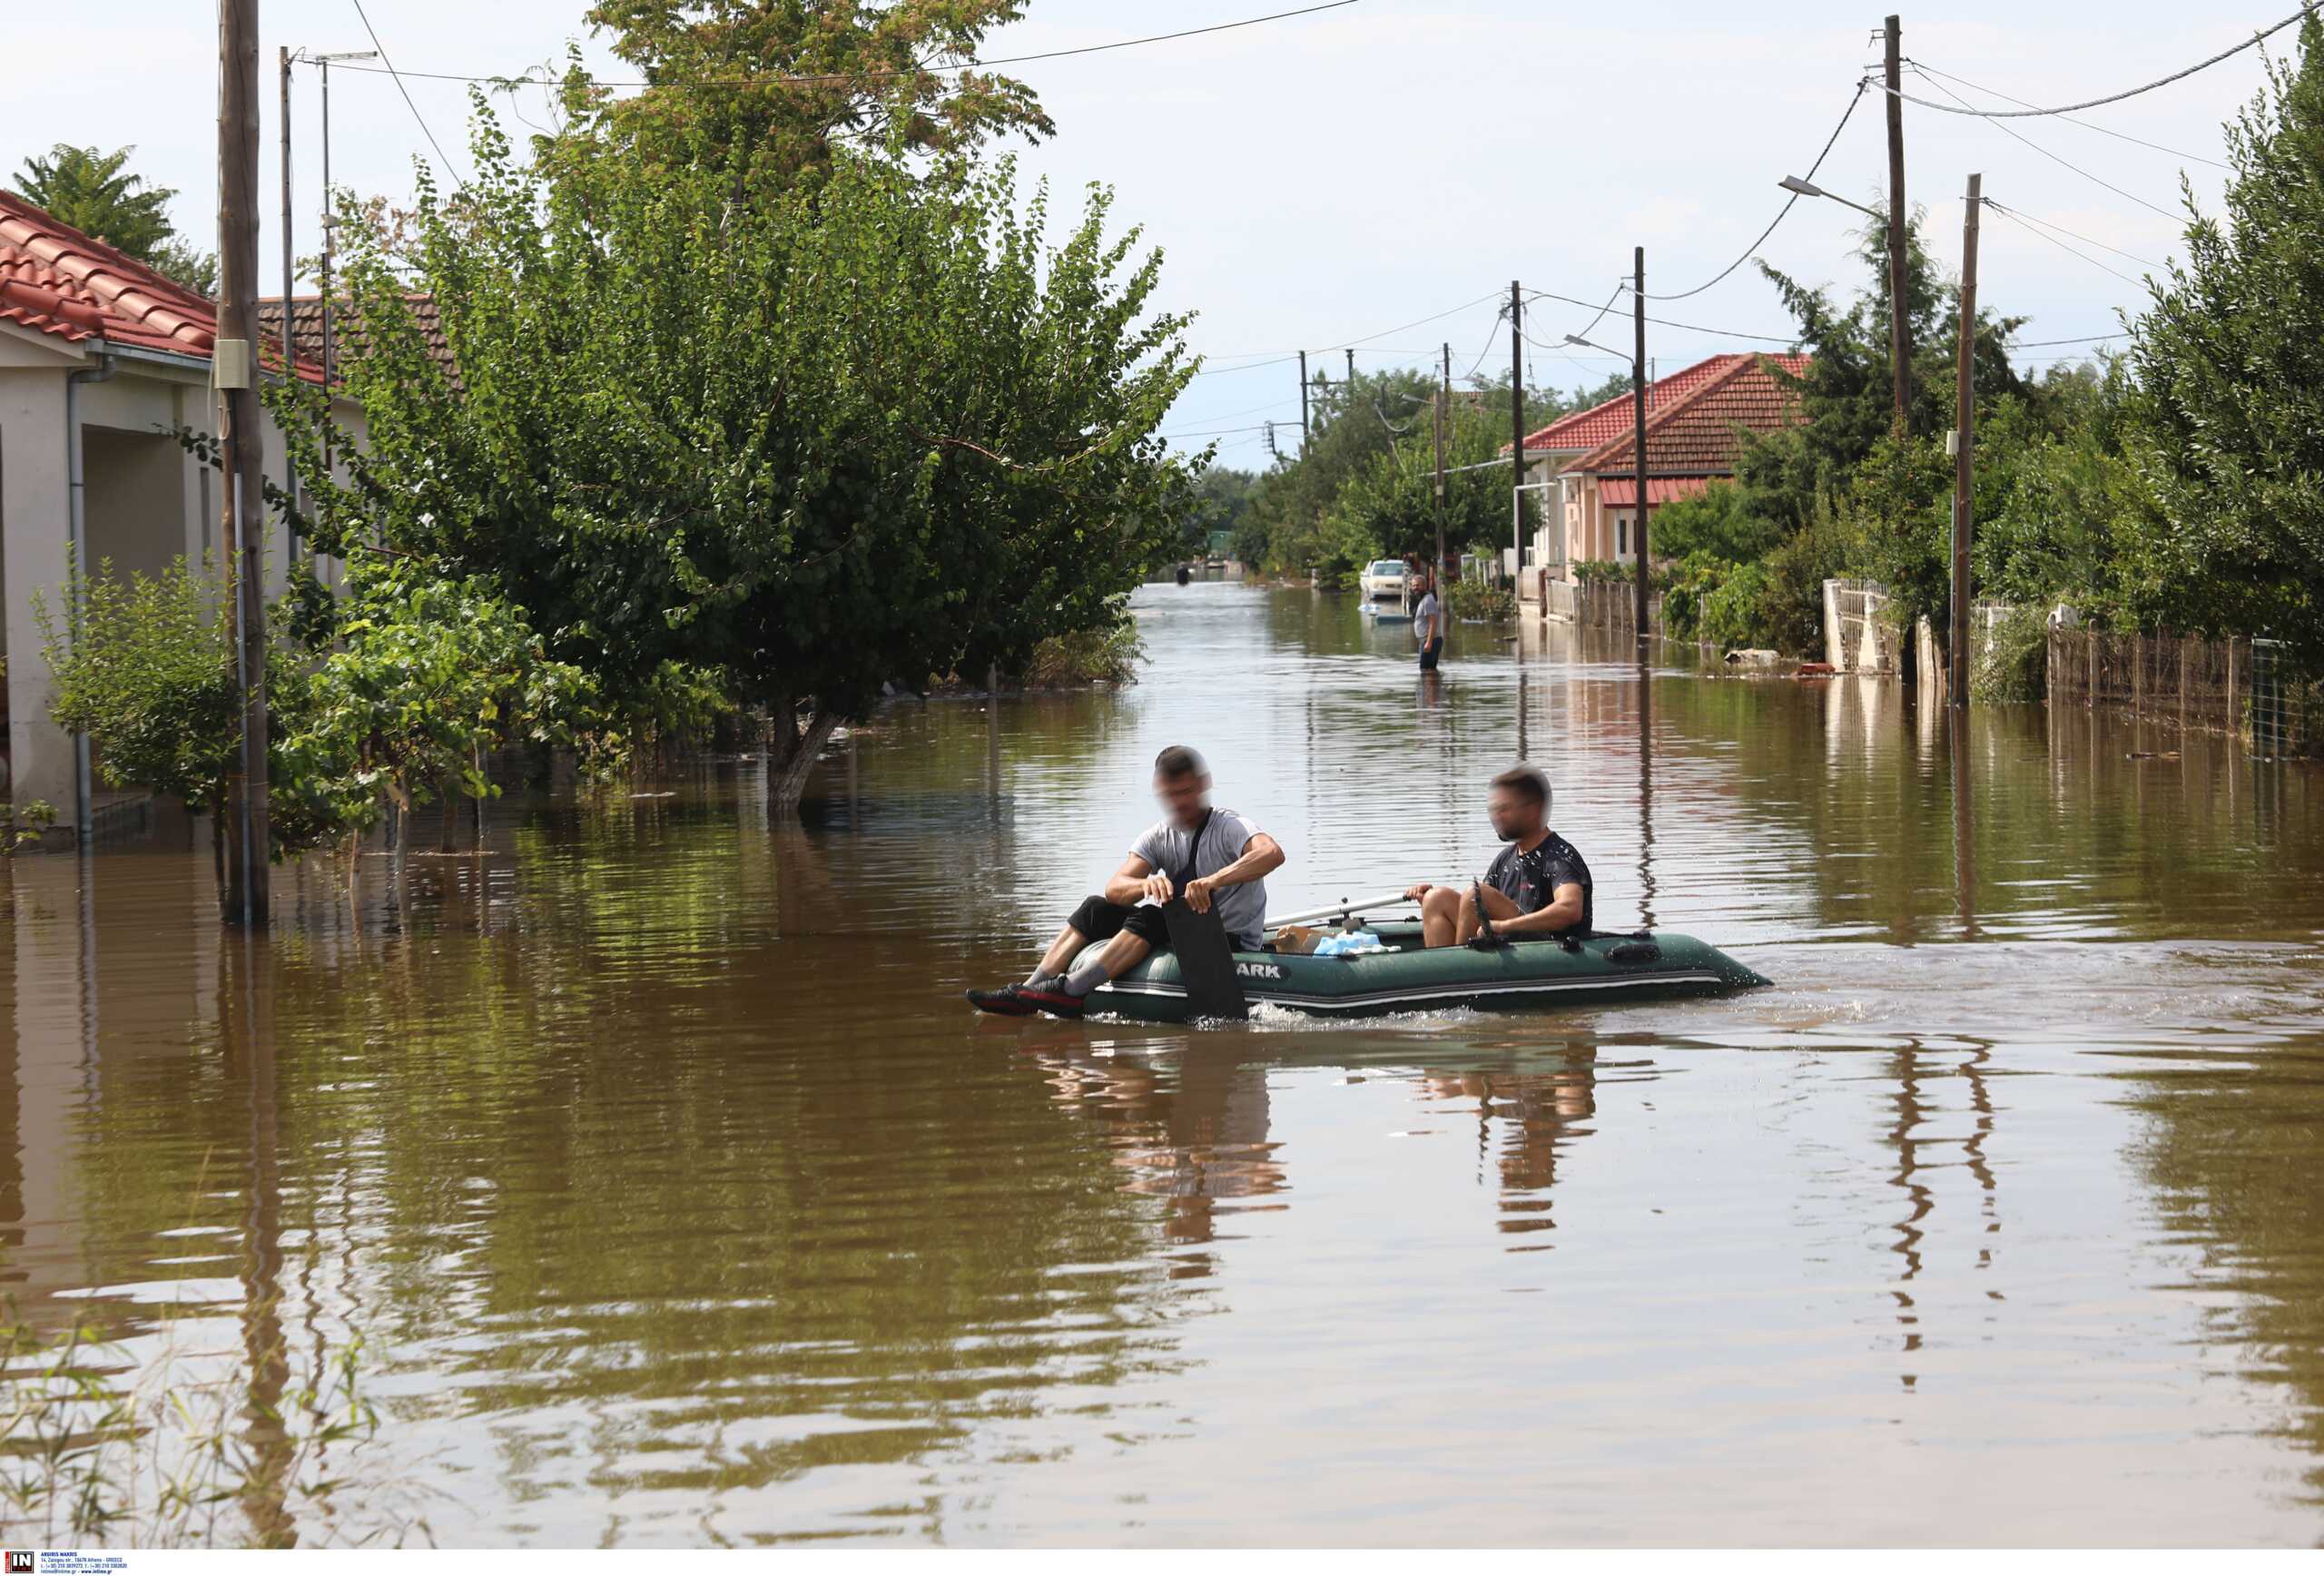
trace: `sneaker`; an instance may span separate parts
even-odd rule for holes
[[[978,1010],[1005,1016],[1030,1016],[1042,1010],[1030,997],[1031,993],[1025,985],[1013,983],[993,990],[970,990],[965,992],[966,998]]]
[[[1020,987],[1018,991],[1019,999],[1029,1004],[1035,1010],[1058,1018],[1076,1019],[1082,1018],[1086,1009],[1086,998],[1073,995],[1062,989],[1035,989]]]

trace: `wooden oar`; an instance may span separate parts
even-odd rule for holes
[[[1189,1006],[1196,1016],[1239,1020],[1248,1017],[1248,1007],[1228,940],[1216,911],[1196,913],[1180,896],[1176,894],[1162,908],[1180,978],[1186,989]]]
[[[1279,916],[1269,916],[1264,923],[1271,931],[1283,925],[1324,919],[1344,920],[1370,911],[1410,902],[1403,891],[1353,901],[1343,899],[1335,904]]]

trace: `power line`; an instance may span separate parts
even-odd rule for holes
[[[783,84],[844,83],[931,73],[964,73],[981,69],[1095,54],[1224,32],[1319,13],[1356,4],[1359,0],[1327,0],[1322,4],[1206,26],[1088,45],[992,59],[846,73],[799,74],[771,73],[739,78],[676,78],[655,82],[644,80],[586,78],[594,86],[643,88],[657,86],[724,87],[749,88]],[[429,80],[492,84],[543,80],[519,76],[411,71],[402,74]],[[378,69],[343,65],[348,71]]]
[[[2003,131],[2034,151],[2090,181],[2174,222],[2183,222],[2184,215],[2174,213],[2110,182],[2035,143],[2013,128],[2005,125],[1997,125],[1996,129]],[[1934,84],[1957,100],[1960,96],[1940,84]],[[1913,68],[1917,74],[1921,69],[1917,65]]]
[[[411,113],[440,161],[458,184],[465,186],[466,182],[457,167],[445,153],[411,96],[402,75],[397,73],[379,36],[363,8],[362,0],[353,0],[354,6],[380,58],[382,66],[394,81]]]
[[[2179,158],[2230,171],[2234,166],[2221,161],[2169,147],[2092,122],[2062,114],[2057,117],[2087,129]],[[1917,61],[1913,61],[1915,69],[1927,74],[1946,78],[1974,91],[2032,108],[2029,102],[1971,82]]]
[[[1220,375],[1247,371],[1287,363],[1298,360],[1296,353],[1287,356],[1279,356],[1267,360],[1257,361],[1240,366],[1199,369],[1191,375],[1196,377]]]
[[[2029,223],[2008,209],[1989,203],[1997,212],[2017,223],[2029,233],[2130,284],[2143,288],[2145,281],[2133,278],[2083,252]]]
[[[1799,342],[1799,335],[1773,336],[1680,322],[1649,316],[1645,320],[1659,325],[1734,339],[1750,340],[1791,346]],[[1545,291],[1529,291],[1529,299],[1550,299],[1585,308],[1593,308],[1595,303]],[[1600,309],[1600,317],[1604,316],[1604,309]]]
[[[2164,271],[2165,265],[2072,231],[2052,222],[2010,208],[1991,199],[1984,199],[1988,207],[2004,212],[2016,218],[2111,252],[2158,271]]]
[[[2129,330],[2125,330],[2103,334],[2031,341],[2009,340],[2004,342],[2016,349],[2024,349],[2072,344],[2091,343],[2127,337]]]
[[[2185,68],[2137,87],[2087,101],[2048,108],[2031,107],[2014,111],[1980,110],[1970,106],[1950,106],[1902,93],[1867,76],[1865,82],[1909,103],[1939,112],[1990,119],[2001,119],[2055,116],[2121,102],[2186,78],[2250,48],[2309,14],[2311,6],[2304,5],[2301,9],[2232,46]]]
[[[1789,196],[1764,231],[1736,258],[1710,280],[1687,291],[1661,294],[1649,292],[1645,299],[1651,300],[1682,300],[1709,290],[1730,275],[1755,253],[1780,224],[1799,199],[1800,193],[1795,192]],[[1808,168],[1805,179],[1811,182],[1832,150],[1857,104],[1861,102],[1866,84],[1860,81],[1856,94],[1851,99],[1824,147]]]

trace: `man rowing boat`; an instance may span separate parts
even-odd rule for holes
[[[1518,766],[1492,779],[1486,810],[1496,834],[1507,844],[1479,882],[1466,887],[1421,882],[1407,890],[1405,896],[1421,903],[1425,947],[1436,948],[1472,941],[1489,921],[1495,933],[1516,938],[1587,937],[1593,927],[1592,881],[1587,865],[1578,851],[1547,826],[1552,793],[1545,776],[1533,767]]]
[[[1084,900],[1024,982],[965,993],[980,1010],[1019,1017],[1043,1011],[1059,1017],[1079,1017],[1090,992],[1170,944],[1162,905],[1179,895],[1196,914],[1216,911],[1233,949],[1256,951],[1261,945],[1266,902],[1263,876],[1284,864],[1286,856],[1275,841],[1233,811],[1210,807],[1211,780],[1201,756],[1189,747],[1174,745],[1161,752],[1155,763],[1155,791],[1168,813],[1138,838],[1101,893]],[[1091,941],[1107,941],[1105,950],[1077,969],[1072,962]]]

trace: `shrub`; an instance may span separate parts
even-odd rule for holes
[[[1702,598],[1699,617],[1700,637],[1723,648],[1750,647],[1764,644],[1763,603],[1772,581],[1767,568],[1758,563],[1732,567]]]
[[[1056,688],[1090,685],[1119,685],[1133,682],[1146,652],[1134,621],[1127,617],[1111,628],[1049,638],[1037,645],[1021,680],[1027,688]]]
[[[1513,617],[1517,610],[1516,596],[1506,587],[1483,581],[1466,579],[1453,583],[1448,589],[1445,599],[1452,616],[1469,622],[1500,622]]]
[[[2037,606],[2016,606],[1993,626],[1989,644],[1980,650],[1974,641],[1970,689],[1974,701],[1984,704],[2022,704],[2040,701],[2045,692],[2047,624],[2046,613]]]

